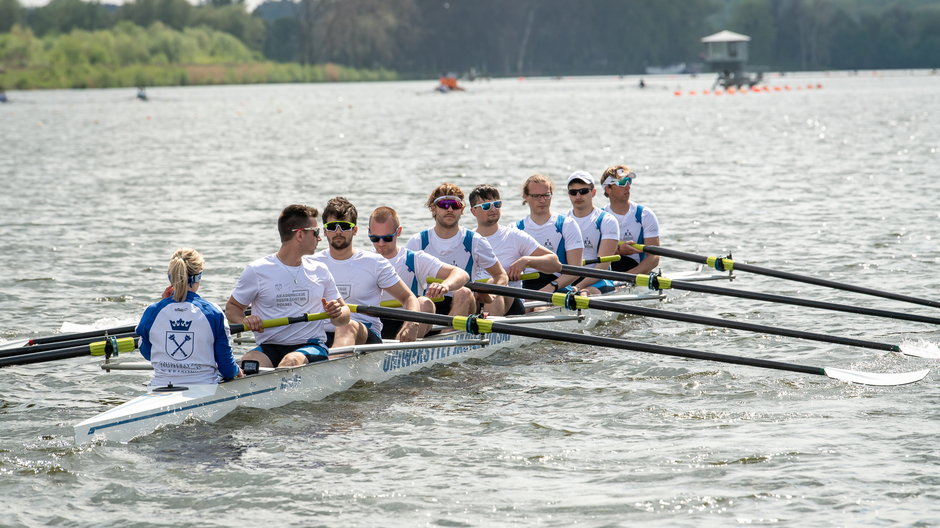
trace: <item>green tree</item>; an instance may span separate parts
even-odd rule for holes
[[[24,9],[18,0],[0,0],[0,32],[7,32],[11,30],[14,25],[21,24],[24,18]]]
[[[137,0],[124,4],[118,11],[117,16],[119,20],[126,20],[142,27],[147,27],[156,22],[160,22],[173,29],[180,30],[190,25],[194,8],[187,0]]]
[[[54,0],[48,4],[33,11],[28,15],[28,23],[38,36],[42,36],[51,33],[68,33],[74,29],[90,31],[112,27],[114,23],[114,17],[98,2],[85,2],[81,0]]]
[[[728,25],[728,29],[750,36],[749,51],[750,55],[749,62],[759,64],[770,64],[773,59],[773,47],[777,37],[772,5],[770,0],[742,0],[733,10]]]

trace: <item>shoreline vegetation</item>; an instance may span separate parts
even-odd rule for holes
[[[203,26],[174,30],[157,21],[146,29],[128,22],[120,22],[111,29],[92,31],[74,30],[69,33],[36,37],[31,29],[15,26],[7,33],[0,34],[0,88],[8,90],[102,88],[242,84],[368,81],[399,80],[398,73],[383,69],[358,69],[331,63],[308,65],[267,61],[258,52],[250,50],[232,35]]]

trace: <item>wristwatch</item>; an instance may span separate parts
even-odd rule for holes
[[[554,280],[549,283],[555,288],[556,292],[559,288],[559,284],[557,280]]]

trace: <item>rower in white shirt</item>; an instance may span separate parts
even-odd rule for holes
[[[610,204],[605,210],[615,215],[618,220],[620,229],[620,242],[616,252],[622,256],[621,260],[612,264],[612,270],[640,274],[652,272],[659,265],[659,256],[636,251],[630,244],[634,243],[656,246],[660,245],[660,229],[656,215],[647,207],[630,201],[632,184],[638,175],[625,165],[617,165],[606,168],[601,180],[605,196],[609,198]]]
[[[464,209],[464,193],[457,185],[450,183],[442,183],[429,196],[426,204],[434,219],[435,226],[415,234],[405,247],[414,251],[424,250],[444,262],[464,270],[470,275],[475,266],[482,268],[490,275],[493,284],[506,285],[508,281],[506,273],[485,237],[460,226],[459,221]],[[446,313],[450,315],[469,315],[477,312],[477,303],[487,304],[493,302],[493,296],[477,293],[466,303],[452,296],[445,296],[445,301],[436,303],[437,313]]]
[[[336,197],[329,201],[322,215],[325,233],[329,240],[329,248],[314,255],[311,259],[325,265],[333,275],[338,289],[346,301],[351,304],[379,305],[384,291],[402,303],[403,309],[421,311],[416,297],[399,277],[388,260],[378,254],[354,249],[351,242],[358,231],[356,224],[358,217],[357,209],[346,198]],[[378,317],[353,312],[350,323],[355,331],[356,344],[380,343],[383,323]],[[404,322],[396,336],[399,341],[414,341],[417,335],[418,322]]]
[[[552,214],[551,205],[554,185],[551,179],[541,174],[537,174],[529,177],[524,183],[522,194],[523,202],[529,206],[530,215],[516,223],[517,228],[530,234],[543,246],[555,253],[562,264],[580,265],[582,261],[583,242],[580,230],[576,222],[564,215]],[[569,286],[581,277],[571,275],[548,274],[540,272],[539,278],[523,281],[523,287],[547,292],[570,291]]]
[[[500,225],[502,202],[498,188],[490,185],[480,185],[473,189],[469,195],[470,210],[477,222],[476,232],[484,236],[492,247],[498,259],[508,274],[509,286],[522,287],[521,275],[529,268],[548,274],[559,272],[561,267],[558,257],[551,251],[541,245],[529,234],[516,228]],[[503,296],[497,296],[492,303],[484,305],[484,310],[492,315],[517,315],[525,313],[523,299]],[[474,271],[474,279],[488,278],[489,274],[477,267]]]
[[[580,170],[573,173],[567,178],[567,191],[573,208],[566,214],[577,223],[582,234],[584,246],[582,258],[588,260],[615,254],[619,240],[619,227],[617,219],[613,215],[594,206],[593,199],[596,194],[594,179],[587,171]],[[590,295],[610,292],[615,289],[614,282],[605,279],[597,280],[584,277],[575,282],[573,286]],[[609,269],[609,263],[598,263],[594,267],[601,269]]]
[[[463,286],[468,282],[469,276],[466,272],[452,265],[444,263],[435,257],[423,251],[415,251],[397,246],[397,242],[402,230],[397,212],[391,207],[383,206],[375,209],[371,214],[369,220],[369,238],[376,252],[390,262],[398,275],[417,297],[422,312],[435,313],[436,309],[432,299],[441,299],[448,293],[452,294],[459,306],[473,302],[471,291]],[[388,339],[395,337],[403,322],[389,319],[382,319],[382,337]],[[418,328],[417,337],[423,337],[430,329],[430,325],[422,324]],[[393,299],[389,293],[383,293],[382,301]],[[441,281],[428,283],[427,278],[437,278]]]

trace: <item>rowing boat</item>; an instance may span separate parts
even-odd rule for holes
[[[472,358],[484,358],[499,351],[526,345],[538,339],[498,333],[488,334],[486,338],[454,330],[413,343],[389,342],[331,349],[328,360],[290,368],[262,369],[259,373],[217,384],[154,388],[128,402],[74,425],[75,442],[81,444],[100,440],[126,442],[165,426],[179,424],[191,419],[214,422],[241,406],[264,409],[279,407],[295,401],[316,401],[349,388],[358,381],[381,383],[393,377],[436,365],[462,362]],[[601,321],[617,317],[616,312],[570,310],[560,307],[552,307],[546,310],[518,316],[491,318],[504,323],[549,327],[555,330],[588,330]],[[662,292],[624,286],[615,291],[599,297],[612,302],[629,302],[659,300],[664,296]],[[678,275],[687,280],[707,280],[728,279],[730,274],[698,271]],[[107,370],[140,369],[141,364],[124,366],[120,363],[107,363],[101,367]],[[526,303],[531,307],[540,303]]]

